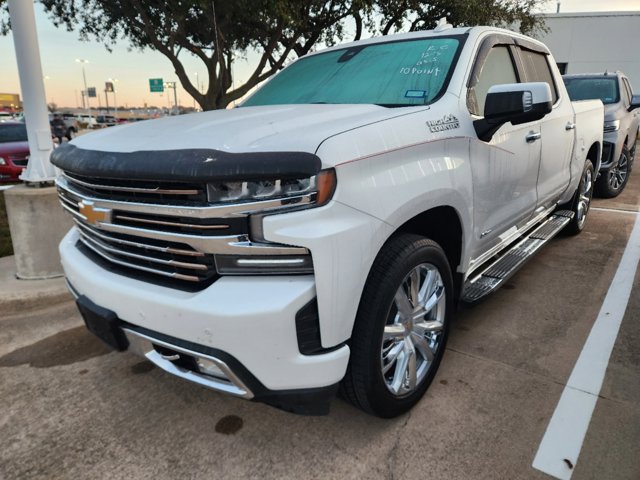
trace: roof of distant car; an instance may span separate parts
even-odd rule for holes
[[[611,72],[607,71],[600,73],[587,73],[565,74],[561,76],[564,78],[601,78],[621,76],[622,77],[627,77],[624,73],[620,71],[615,71]]]

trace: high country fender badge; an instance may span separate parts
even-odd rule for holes
[[[429,129],[432,133],[436,133],[459,128],[460,126],[459,121],[456,116],[452,114],[448,114],[437,120],[431,120],[426,122]]]

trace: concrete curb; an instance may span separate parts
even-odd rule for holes
[[[7,316],[39,309],[73,300],[71,295],[68,291],[63,277],[41,280],[20,280],[15,277],[16,268],[14,256],[0,258],[0,320]]]

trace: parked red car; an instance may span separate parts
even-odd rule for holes
[[[19,176],[27,165],[29,152],[26,127],[24,123],[16,122],[0,122],[0,183],[19,181]]]

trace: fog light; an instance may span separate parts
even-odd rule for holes
[[[198,369],[199,373],[200,373],[220,378],[227,379],[226,375],[223,372],[214,362],[208,359],[200,357],[196,357],[196,362]]]

